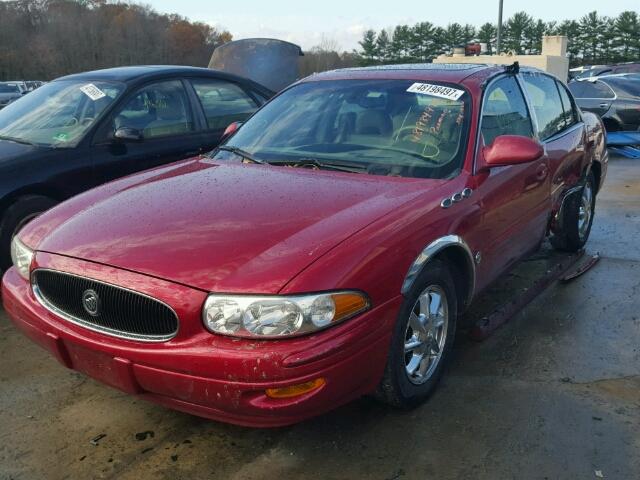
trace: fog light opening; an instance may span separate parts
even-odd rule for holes
[[[278,388],[270,388],[265,390],[266,395],[271,398],[279,399],[296,397],[310,392],[323,386],[326,382],[324,378],[319,378],[308,382],[290,386]]]

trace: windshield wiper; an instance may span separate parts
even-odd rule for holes
[[[0,136],[0,140],[4,140],[27,145],[33,146],[37,146],[35,143],[27,141],[22,139],[6,136]]]
[[[264,164],[265,162],[256,158],[251,154],[237,147],[227,146],[224,145],[217,148],[218,151],[227,151],[235,154],[244,158],[245,159],[258,164]]]
[[[367,167],[363,167],[331,162],[327,162],[314,158],[300,158],[293,160],[277,160],[268,162],[269,164],[276,165],[287,165],[314,166],[321,169],[327,169],[352,173],[362,173]]]

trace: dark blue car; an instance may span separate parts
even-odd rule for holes
[[[190,67],[160,66],[141,66],[109,69],[66,76],[49,83],[0,110],[0,270],[10,265],[9,249],[11,238],[25,223],[62,200],[115,178],[208,151],[217,146],[226,127],[233,122],[244,120],[273,95],[272,91],[249,80],[214,70]]]

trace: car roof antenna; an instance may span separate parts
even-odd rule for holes
[[[508,74],[516,75],[519,73],[520,69],[519,62],[515,61],[512,65],[508,65],[504,67],[505,72]]]

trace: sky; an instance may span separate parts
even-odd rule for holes
[[[200,0],[148,0],[143,1],[162,13],[177,13],[195,21],[203,21],[221,29],[229,30],[236,39],[255,37],[270,37],[294,42],[307,49],[319,44],[324,37],[334,40],[341,51],[356,49],[364,31],[372,27],[377,31],[383,28],[391,28],[399,24],[413,24],[424,20],[443,27],[453,22],[474,24],[478,26],[487,21],[497,23],[498,1],[460,0],[449,2],[428,0],[414,1],[344,0],[325,0],[305,1],[281,0],[277,1],[255,0],[214,1]],[[626,9],[640,12],[640,0],[534,0],[504,0],[504,19],[518,11],[525,11],[532,16],[546,21],[570,19],[576,19],[596,9],[600,15],[615,16]]]

